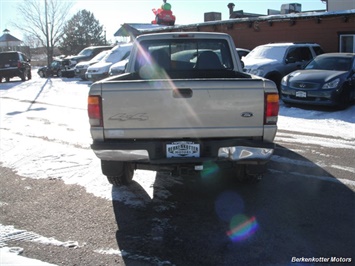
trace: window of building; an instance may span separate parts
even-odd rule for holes
[[[340,50],[340,52],[346,52],[355,53],[355,34],[342,34],[339,39],[340,41],[340,46],[339,44]]]

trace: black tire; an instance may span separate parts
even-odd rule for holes
[[[27,79],[30,80],[31,80],[32,77],[31,70],[28,71]]]
[[[259,182],[262,178],[262,174],[264,171],[264,166],[255,165],[251,165],[248,167],[244,164],[235,164],[233,168],[234,169],[234,173],[231,177],[233,181],[233,182],[241,184],[255,184]],[[250,168],[251,166],[254,170],[251,174]]]
[[[9,79],[11,78],[7,77],[5,78],[6,82],[9,82],[11,80]]]
[[[57,76],[60,77],[64,76],[62,75],[62,71],[60,70],[57,71]]]
[[[43,71],[39,71],[38,73],[41,78],[44,78],[45,77],[45,73]]]
[[[109,161],[101,160],[101,164],[102,172],[107,178],[110,184],[114,185],[112,186],[117,186],[126,185],[132,182],[133,177],[134,173],[134,165],[131,163],[127,162],[113,161]]]
[[[234,171],[234,175],[235,176],[231,177],[239,183],[245,183],[248,179],[248,177],[246,171],[246,166],[242,164],[237,164],[233,166]]]

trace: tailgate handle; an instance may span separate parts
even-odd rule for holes
[[[184,89],[173,89],[173,97],[176,98],[191,98],[193,94],[193,91],[190,89],[182,88]]]

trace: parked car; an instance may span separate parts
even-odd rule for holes
[[[2,82],[2,79],[5,78],[6,82],[10,82],[10,78],[17,77],[21,78],[22,82],[26,80],[26,77],[29,81],[32,78],[31,73],[31,68],[30,59],[23,53],[16,51],[11,51],[7,52],[1,52],[0,55],[0,82]]]
[[[74,71],[74,63],[67,59],[65,59],[55,58],[49,66],[47,66],[39,68],[37,72],[39,76],[43,78],[46,77],[56,76],[59,77],[66,77],[71,78],[75,76]]]
[[[88,67],[99,62],[106,56],[109,51],[110,50],[104,50],[95,56],[95,57],[88,61],[83,61],[76,64],[74,68],[75,74],[75,75],[83,80],[86,80],[85,74],[87,70]]]
[[[84,49],[78,54],[77,55],[67,56],[66,59],[69,59],[78,63],[82,61],[88,61],[92,59],[94,57],[101,52],[105,50],[111,50],[112,48],[112,46],[92,46]]]
[[[126,59],[120,61],[112,65],[109,70],[109,76],[112,76],[121,74],[125,72],[125,69],[128,63],[129,59],[130,58],[126,58]]]
[[[89,80],[94,82],[100,80],[109,76],[109,70],[111,66],[115,63],[125,59],[128,58],[132,48],[132,43],[128,43],[130,44],[124,44],[115,46],[101,61],[93,65],[88,67],[85,77]]]
[[[250,53],[250,50],[243,48],[236,48],[238,54],[240,58],[241,59],[246,56]]]
[[[343,109],[347,107],[355,98],[355,53],[327,53],[318,56],[306,66],[304,70],[297,70],[284,77],[281,82],[281,99],[286,103],[294,103],[318,105],[325,105],[336,106]]]
[[[301,69],[316,56],[323,53],[323,49],[318,44],[312,43],[273,43],[269,44],[261,45],[253,49],[247,56],[242,59],[244,64],[244,71],[248,73],[267,78],[275,82],[279,90],[281,80],[284,76],[297,69]]]

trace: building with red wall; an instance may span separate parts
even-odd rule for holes
[[[164,27],[154,28],[146,27],[139,30],[127,24],[122,25],[128,32],[130,27],[134,36],[146,33],[163,32],[180,32],[193,31],[222,32],[230,34],[233,38],[237,47],[252,49],[257,46],[262,44],[276,42],[312,42],[319,43],[323,48],[325,52],[355,52],[355,9],[350,10],[336,11],[325,11],[317,12],[317,11],[297,13],[237,18],[225,20],[211,21],[201,23],[184,25],[177,25],[173,27]]]

